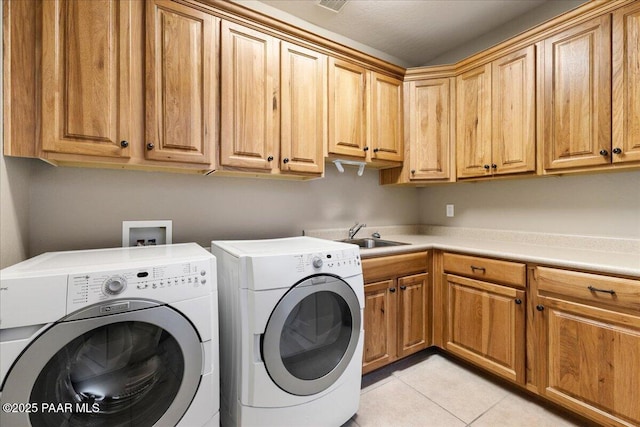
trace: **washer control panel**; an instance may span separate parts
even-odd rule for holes
[[[358,249],[347,249],[345,250],[331,251],[301,255],[296,256],[298,272],[311,274],[316,273],[332,273],[340,276],[344,276],[358,274],[362,271],[360,255]]]
[[[105,271],[69,275],[67,287],[67,307],[69,312],[84,306],[115,298],[142,298],[155,299],[165,302],[177,301],[197,297],[211,292],[210,285],[212,279],[211,263],[206,260],[170,264],[164,264],[133,269]]]

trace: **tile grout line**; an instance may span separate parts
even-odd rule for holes
[[[402,378],[398,376],[397,379],[420,395],[434,404],[460,421],[467,427],[467,423],[456,415],[436,402],[431,399],[423,393],[422,392],[418,390],[410,384],[402,380]]]
[[[510,396],[511,395],[507,394],[504,396],[496,402],[475,418],[469,423],[468,422],[467,427],[470,427],[475,422],[494,408],[499,404]]]

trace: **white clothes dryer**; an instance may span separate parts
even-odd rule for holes
[[[211,253],[194,243],[174,245],[46,253],[0,271],[0,370],[1,400],[0,423],[3,427],[98,426],[171,426],[194,427],[219,425],[219,368],[216,263]]]
[[[359,248],[353,245],[306,237],[245,241],[213,241],[211,249],[217,260],[220,304],[221,392],[221,425],[226,426],[340,426],[357,412],[360,394],[363,333],[364,288]]]

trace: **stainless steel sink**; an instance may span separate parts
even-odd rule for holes
[[[368,238],[360,238],[356,239],[345,239],[340,241],[357,245],[362,248],[366,248],[367,249],[371,248],[384,247],[404,245],[408,245],[408,243],[399,242],[380,239]]]

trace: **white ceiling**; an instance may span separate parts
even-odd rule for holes
[[[349,0],[338,14],[317,5],[318,0],[260,0],[265,4],[290,14],[320,27],[376,49],[401,60],[405,66],[417,66],[429,64],[433,59],[473,40],[538,7],[549,0]],[[564,0],[550,0],[558,3]]]

